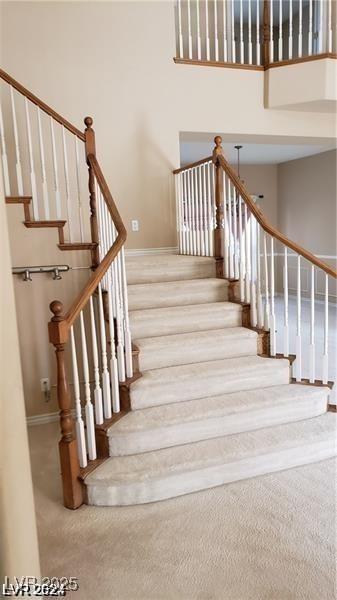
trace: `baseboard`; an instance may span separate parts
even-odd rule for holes
[[[26,420],[28,426],[39,425],[58,421],[59,419],[59,412],[55,412],[51,413],[46,413],[39,415],[27,417]]]
[[[178,247],[163,247],[161,248],[152,248],[130,249],[126,249],[125,252],[127,256],[153,255],[172,254],[177,254],[178,252]]]

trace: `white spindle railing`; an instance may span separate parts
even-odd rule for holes
[[[333,270],[328,268],[326,272],[303,254],[297,253],[289,246],[262,226],[256,215],[261,211],[253,211],[233,177],[229,166],[222,169],[223,217],[223,270],[225,278],[238,281],[240,302],[250,304],[251,327],[270,332],[270,356],[296,357],[293,367],[293,375],[296,382],[308,381],[313,384],[319,381],[326,385],[337,377],[329,357],[329,339],[334,324],[329,321],[330,295],[336,296],[336,282],[333,288],[329,284],[334,275]],[[177,215],[179,250],[181,254],[200,255],[205,247],[205,256],[212,256],[214,246],[211,240],[216,233],[215,224],[215,201],[216,193],[213,173],[215,169],[210,160],[206,159],[200,164],[192,165],[176,171]],[[199,204],[199,219],[202,224],[204,220],[200,215],[208,215],[208,226],[200,229],[193,216],[192,207],[197,197]],[[198,236],[205,234],[205,245],[188,243],[194,230]],[[199,181],[198,175],[199,169],[202,184],[193,187],[185,185],[190,179]],[[208,211],[208,199],[211,199],[212,217]],[[309,273],[308,286],[302,283]],[[323,326],[320,318],[323,303]]]
[[[265,4],[262,0],[204,0],[178,0],[176,12],[176,30],[178,58],[196,61],[228,62],[248,65],[252,67],[261,66],[262,46],[264,42],[261,22]],[[269,63],[320,54],[335,52],[334,41],[336,34],[336,25],[332,7],[332,0],[310,0],[303,2],[303,0],[269,0]]]
[[[182,170],[177,174],[176,189],[177,224],[179,251],[182,254],[193,254],[203,256],[211,256],[213,251],[214,209],[214,192],[213,165],[211,161],[208,161],[203,164],[195,166],[192,169]]]
[[[3,173],[6,197],[32,197],[29,209],[31,221],[47,221],[66,220],[65,242],[83,243],[92,241],[89,217],[88,171],[85,153],[85,135],[65,121],[54,112],[2,71],[0,71],[0,92],[1,96],[0,117],[0,139],[1,165]],[[9,162],[8,147],[15,159]],[[62,160],[63,170],[59,169]]]

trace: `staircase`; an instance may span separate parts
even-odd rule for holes
[[[156,501],[263,474],[326,459],[336,455],[336,407],[331,404],[331,393],[336,375],[329,344],[333,329],[329,320],[329,302],[336,294],[336,271],[270,225],[223,154],[220,136],[216,136],[213,155],[175,171],[178,254],[125,257],[126,230],[96,156],[95,134],[90,116],[85,119],[86,130],[82,132],[6,73],[0,70],[5,111],[0,104],[0,150],[7,205],[22,204],[25,228],[56,228],[58,250],[91,251],[91,272],[86,283],[67,308],[55,298],[50,304],[49,338],[55,349],[61,437],[59,447],[64,506],[74,510],[85,502],[95,505],[125,505]],[[322,352],[316,341],[316,303],[324,299],[324,336]],[[296,334],[294,343],[289,324],[289,294],[296,291]],[[310,341],[303,334],[302,301],[310,302]],[[302,289],[301,267],[304,262],[310,270],[309,290]],[[281,299],[283,319],[276,315],[275,302]],[[290,264],[296,280],[289,281]]]
[[[166,499],[230,482],[329,458],[336,454],[336,416],[327,412],[328,388],[291,384],[290,361],[258,356],[258,332],[242,326],[242,305],[228,301],[229,282],[216,278],[216,266],[213,258],[168,255],[127,259],[130,324],[134,342],[139,350],[139,366],[142,376],[130,385],[131,411],[108,430],[110,458],[85,478],[89,505],[119,505],[144,503]]]

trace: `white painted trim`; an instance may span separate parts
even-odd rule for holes
[[[161,248],[154,248],[132,249],[127,249],[125,250],[126,256],[130,256],[153,255],[174,254],[178,254],[178,247],[163,247]]]
[[[59,419],[59,412],[55,412],[51,413],[46,413],[44,414],[27,417],[26,421],[28,426],[40,425],[58,421]]]

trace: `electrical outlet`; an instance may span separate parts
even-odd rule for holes
[[[132,231],[137,232],[139,231],[139,221],[137,220],[133,220],[131,221]]]
[[[40,381],[41,392],[43,393],[45,401],[48,402],[50,399],[50,379],[48,378],[41,378]]]

